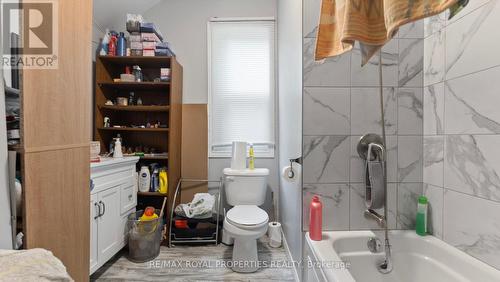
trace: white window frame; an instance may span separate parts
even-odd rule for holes
[[[277,79],[278,75],[277,64],[277,45],[276,22],[274,17],[225,17],[227,18],[211,17],[207,23],[207,62],[208,84],[208,103],[207,107],[208,115],[208,152],[210,158],[231,158],[231,150],[232,144],[224,144],[223,146],[219,146],[219,150],[212,148],[212,117],[211,113],[212,97],[212,87],[211,82],[212,76],[211,69],[212,71],[211,45],[211,23],[218,22],[239,22],[258,21],[271,22],[275,23],[274,40],[274,94],[273,92],[274,100],[274,108],[273,119],[274,129],[273,134],[274,144],[259,144],[253,143],[256,158],[275,158],[275,153],[276,149],[278,125],[277,121],[278,117]],[[246,140],[238,140],[242,142]]]

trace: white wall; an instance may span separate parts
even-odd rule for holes
[[[302,0],[287,0],[278,2],[278,62],[279,124],[279,169],[289,165],[289,159],[296,158],[302,156],[302,31]],[[302,200],[302,184],[300,178],[293,184],[280,177],[280,205],[279,210],[280,218],[288,245],[294,260],[300,260],[302,251],[302,210],[301,206]]]
[[[212,17],[274,17],[275,13],[276,5],[274,0],[164,0],[143,14],[146,19],[155,23],[160,29],[167,41],[171,43],[178,59],[184,68],[183,102],[187,104],[204,104],[208,103],[207,92],[208,85],[207,80],[207,21]]]

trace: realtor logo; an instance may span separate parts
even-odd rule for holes
[[[58,25],[57,16],[58,12],[57,7],[57,0],[25,0],[20,4],[18,0],[3,0],[1,5],[3,53],[2,67],[30,69],[52,69],[57,68],[57,29]]]

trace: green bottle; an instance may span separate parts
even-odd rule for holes
[[[416,221],[416,233],[421,236],[425,236],[427,233],[427,219],[428,203],[428,199],[424,196],[420,196],[418,200],[417,210]]]

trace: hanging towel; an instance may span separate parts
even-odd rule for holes
[[[459,9],[457,5],[465,6],[467,1],[461,0],[322,0],[321,14],[315,56],[317,60],[339,55],[353,49],[355,41],[359,41],[361,47],[362,65],[365,65],[374,54],[397,33],[399,27],[407,23],[438,14],[451,7]]]

